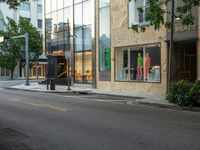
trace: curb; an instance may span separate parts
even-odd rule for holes
[[[130,103],[130,100],[127,100],[127,104],[131,105],[138,104],[136,105],[150,106],[160,108],[166,108],[170,109],[186,111],[195,112],[200,112],[200,107],[192,107],[192,108],[184,106],[179,106],[175,104],[170,103],[168,104],[153,103],[149,102],[139,101],[136,99],[144,99],[143,97],[131,96],[124,96],[111,94],[99,93],[88,91],[80,91],[70,90],[70,91],[66,89],[66,91],[57,91],[51,90],[47,91],[47,90],[42,91],[30,89],[23,89],[8,87],[4,87],[4,89],[15,90],[24,91],[28,91],[44,93],[72,93],[76,94],[91,95],[95,95],[93,94],[100,95],[111,96],[124,97],[129,98],[133,98],[136,100],[132,100]]]

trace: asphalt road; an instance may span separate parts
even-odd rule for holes
[[[113,97],[115,98],[98,95],[69,95],[33,92],[0,89],[0,150],[200,150],[200,113],[196,112],[184,111],[172,109],[133,105],[129,105],[125,103],[126,99]]]

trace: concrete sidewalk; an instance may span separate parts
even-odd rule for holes
[[[75,84],[72,88],[71,86],[71,90],[67,90],[67,86],[64,86],[56,85],[56,89],[54,90],[47,90],[47,85],[35,83],[31,82],[29,86],[27,86],[23,84],[16,85],[8,87],[6,88],[12,89],[25,90],[41,92],[56,93],[64,93],[71,92],[76,93],[95,94],[100,94],[118,96],[133,97],[134,103],[148,105],[155,105],[161,107],[165,107],[169,108],[176,107],[176,105],[170,103],[165,100],[165,96],[164,94],[156,93],[151,93],[135,91],[130,91],[118,90],[112,89],[114,90],[102,89],[95,89],[90,86],[92,85],[82,84]]]

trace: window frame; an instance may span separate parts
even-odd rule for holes
[[[147,22],[145,18],[146,18],[145,13],[146,15],[146,8],[148,8],[147,4],[147,0],[143,0],[143,7],[142,5],[143,11],[143,21],[141,22],[138,21],[137,23],[135,17],[135,12],[137,8],[135,8],[135,4],[136,4],[135,0],[130,1],[132,2],[128,1],[128,28],[131,28],[132,25],[137,25],[141,26],[144,25],[149,24],[148,20]],[[131,23],[130,14],[130,3],[133,2],[134,2],[134,12],[132,13],[134,13],[133,17],[134,17]],[[139,15],[139,12],[138,13]]]
[[[146,83],[153,84],[151,83],[160,84],[162,81],[162,64],[161,66],[162,61],[161,56],[162,56],[161,52],[162,54],[161,47],[161,43],[148,43],[150,44],[136,45],[131,46],[115,47],[114,50],[114,62],[115,60],[114,65],[115,63],[114,68],[114,81],[117,82],[129,82],[142,83]],[[131,80],[130,77],[126,80],[125,79],[123,80],[117,79],[117,71],[118,63],[117,59],[118,60],[117,56],[118,52],[116,51],[128,51],[128,75],[130,75],[131,68],[130,65],[130,60],[131,56],[130,55],[131,49],[139,48],[139,47],[141,48],[142,46],[143,56],[143,64],[144,62],[144,54],[146,54],[146,48],[150,47],[154,47],[152,46],[156,47],[156,46],[160,48],[160,53],[159,58],[160,56],[160,63],[159,61],[160,67],[160,72],[159,79],[161,80],[157,81],[149,81],[144,79],[146,78],[144,78],[141,80]],[[144,70],[145,69],[143,66],[143,74],[145,73]]]

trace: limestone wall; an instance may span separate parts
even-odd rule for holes
[[[98,38],[96,39],[96,43],[97,57],[96,56],[97,64],[97,88],[108,88],[127,90],[141,91],[156,92],[160,92],[165,93],[166,88],[167,76],[167,52],[166,33],[166,29],[161,27],[160,31],[156,31],[152,28],[148,28],[146,32],[142,33],[136,33],[131,30],[128,26],[128,0],[111,0],[111,82],[105,82],[99,81],[98,72]],[[159,83],[146,83],[130,81],[124,81],[126,82],[120,81],[115,81],[115,57],[114,52],[115,48],[120,47],[139,45],[146,44],[151,44],[153,43],[160,43],[161,49],[161,82]],[[96,37],[99,37],[98,36],[98,10],[97,8],[96,10]],[[98,8],[98,4],[96,1],[96,7]]]

